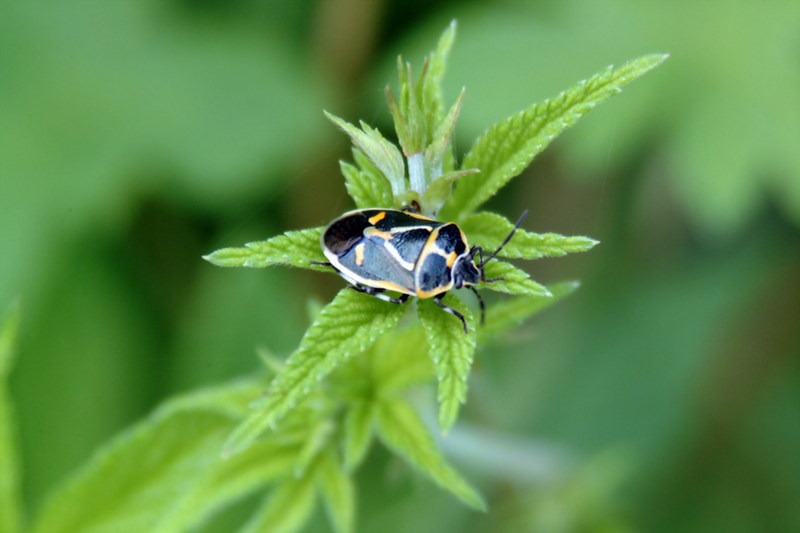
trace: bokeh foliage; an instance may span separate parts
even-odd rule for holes
[[[364,531],[512,531],[521,524],[544,531],[673,530],[775,531],[800,529],[799,396],[800,253],[798,192],[800,125],[797,8],[794,2],[646,3],[623,1],[420,3],[386,2],[379,13],[366,2],[117,2],[109,6],[74,0],[33,5],[5,2],[0,20],[0,298],[22,298],[23,327],[11,384],[22,447],[25,501],[32,505],[104,441],[172,393],[238,376],[257,367],[256,344],[285,355],[296,346],[305,324],[305,302],[311,293],[326,300],[342,284],[329,275],[272,270],[217,272],[198,258],[210,249],[258,240],[290,229],[321,225],[349,207],[335,160],[350,158],[345,143],[320,114],[321,108],[348,110],[340,115],[388,121],[379,103],[398,51],[419,58],[450,18],[460,19],[460,35],[447,72],[448,102],[466,85],[465,107],[455,139],[472,140],[482,128],[612,63],[655,50],[672,53],[669,63],[588,118],[546,151],[533,168],[490,206],[508,214],[531,208],[527,228],[593,236],[604,242],[594,257],[548,260],[536,267],[537,280],[581,278],[584,284],[569,301],[524,330],[479,352],[464,417],[482,432],[454,431],[441,445],[460,470],[475,474],[492,513],[476,516],[430,484],[421,484],[384,453],[371,450],[358,484],[387,488],[360,492],[359,523]],[[227,531],[240,520],[236,509],[210,525],[207,531]],[[476,455],[475,442],[498,453]],[[320,516],[315,531],[329,527]]]

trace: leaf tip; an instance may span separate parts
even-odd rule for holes
[[[226,461],[232,458],[247,449],[252,443],[253,439],[242,438],[236,428],[231,434],[225,442],[219,455],[221,460]]]
[[[455,38],[456,33],[458,25],[457,19],[453,18],[445,29],[440,38],[439,45],[440,48],[445,48],[448,52],[452,45]]]
[[[239,435],[240,425],[229,435],[223,444],[220,454],[220,458],[223,460],[228,460],[244,448],[242,445],[242,440]]]
[[[641,75],[655,68],[665,62],[670,57],[670,53],[653,53],[651,54],[647,54],[631,61],[629,64],[634,62],[640,64],[641,69],[638,75]]]
[[[439,48],[444,48],[447,52],[451,48],[457,32],[458,24],[457,19],[453,18],[447,26],[440,37],[439,44]]]
[[[282,369],[284,365],[282,360],[276,357],[269,349],[264,346],[258,346],[256,349],[257,356],[271,375],[277,375]]]
[[[457,414],[456,413],[452,413],[444,409],[440,409],[439,420],[440,433],[443,437],[447,437],[454,426]]]
[[[346,131],[346,127],[347,123],[341,118],[328,111],[323,109],[323,115],[337,126],[342,129]]]
[[[207,254],[201,256],[203,260],[204,260],[216,266],[224,267],[225,266],[230,266],[227,260],[225,252],[230,249],[219,249]]]

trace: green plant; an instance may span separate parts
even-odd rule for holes
[[[260,353],[269,373],[170,399],[145,420],[114,439],[54,493],[28,529],[33,532],[120,531],[178,532],[194,528],[233,502],[272,484],[272,488],[242,531],[295,531],[305,524],[319,495],[324,502],[336,532],[353,531],[356,504],[354,475],[376,437],[393,452],[474,509],[486,508],[481,496],[446,462],[414,403],[409,400],[409,391],[434,379],[438,382],[439,426],[445,434],[452,426],[467,395],[467,382],[476,347],[511,328],[571,292],[577,285],[571,282],[542,286],[509,262],[496,261],[487,265],[487,276],[505,278],[484,288],[512,295],[488,307],[485,324],[479,327],[470,307],[455,294],[448,294],[445,302],[465,315],[470,330],[466,335],[458,319],[441,311],[429,299],[398,306],[345,288],[325,307],[311,311],[313,321],[297,348],[284,363],[264,350]],[[456,29],[451,24],[416,78],[409,65],[399,61],[400,89],[398,98],[386,91],[402,151],[366,123],[356,127],[330,114],[329,118],[353,139],[355,164],[341,163],[347,188],[357,207],[401,207],[416,200],[427,213],[458,222],[471,243],[495,249],[514,225],[498,214],[476,210],[521,170],[559,134],[596,105],[618,92],[622,86],[663,62],[665,55],[647,55],[615,69],[609,68],[552,99],[533,106],[493,126],[477,140],[459,167],[450,146],[463,97],[446,110],[439,87]],[[279,264],[328,271],[310,261],[325,259],[318,244],[322,227],[288,232],[265,241],[216,251],[205,258],[220,266],[264,267]],[[500,255],[508,259],[533,259],[588,250],[597,243],[589,238],[519,231]],[[0,491],[0,516],[9,532],[21,531],[14,476],[4,476]],[[0,387],[4,387],[16,317],[13,313],[0,333]],[[11,439],[0,433],[0,466],[15,464]],[[415,306],[419,320],[402,320],[409,307]],[[8,410],[5,391],[0,388],[0,409]],[[8,417],[3,412],[1,430],[9,431]]]
[[[664,182],[671,200],[679,205],[694,229],[707,238],[733,237],[753,223],[770,203],[796,225],[800,220],[800,155],[795,148],[800,142],[800,77],[795,60],[796,28],[800,7],[797,2],[754,3],[741,0],[728,1],[724,10],[714,10],[709,4],[694,2],[639,3],[629,0],[598,2],[590,0],[565,0],[544,12],[538,2],[518,2],[513,10],[498,10],[492,4],[474,3],[459,12],[459,19],[470,28],[459,41],[460,56],[450,63],[450,72],[462,82],[468,80],[470,94],[485,94],[494,87],[503,86],[508,101],[490,100],[462,120],[465,132],[480,131],[484,118],[501,112],[509,102],[520,102],[558,88],[558,77],[517,76],[519,66],[570,76],[608,57],[624,57],[632,51],[650,47],[668,48],[677,59],[667,72],[659,73],[660,82],[641,87],[615,110],[606,109],[563,141],[560,154],[572,179],[601,180],[606,174],[623,175],[632,171],[625,165],[638,165],[637,154],[656,144],[667,147],[658,153],[659,183]],[[530,54],[541,49],[559,50],[558,54]],[[646,176],[653,167],[635,173]],[[412,47],[414,42],[402,42],[401,46]]]

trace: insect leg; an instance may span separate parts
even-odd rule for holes
[[[481,320],[480,322],[482,326],[485,322],[485,304],[483,298],[475,287],[471,285],[466,286],[474,293],[477,298],[479,302],[481,314]]]
[[[475,255],[478,254],[480,258],[479,263],[479,264],[483,264],[484,263],[483,258],[483,250],[482,246],[474,245],[470,251],[470,257],[474,260]]]
[[[504,281],[505,279],[501,277],[487,279],[485,276],[485,270],[484,266],[488,259],[485,262],[483,259],[483,254],[484,250],[479,246],[477,245],[472,248],[471,253],[472,259],[477,254],[480,258],[478,265],[481,275],[481,281],[487,283],[498,281]]]
[[[331,264],[333,263],[320,261],[311,260],[309,263],[313,265],[315,265],[326,266],[336,268]]]
[[[399,298],[393,298],[383,293],[384,289],[378,289],[361,285],[350,285],[349,288],[375,297],[382,300],[392,303],[401,304],[407,301],[410,295],[406,294],[402,294]]]
[[[410,204],[405,206],[401,209],[402,211],[410,213],[418,213],[421,211],[421,207],[418,201],[416,200],[412,200]]]
[[[468,334],[468,329],[467,324],[465,318],[462,313],[453,308],[448,306],[441,301],[443,294],[438,296],[434,297],[434,302],[440,307],[447,312],[454,315],[459,318],[462,322],[464,328],[465,334]]]

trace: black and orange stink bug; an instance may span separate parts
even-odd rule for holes
[[[503,278],[486,279],[484,267],[511,239],[528,212],[523,213],[515,226],[497,250],[484,259],[481,246],[469,247],[464,233],[455,223],[438,221],[412,212],[389,209],[372,208],[350,211],[333,220],[324,230],[321,237],[322,250],[329,262],[316,262],[333,268],[358,291],[375,296],[389,302],[402,304],[411,296],[433,299],[438,306],[459,318],[468,332],[467,324],[463,314],[441,302],[449,290],[465,287],[473,291],[479,299],[483,321],[484,307],[482,299],[474,286],[480,282],[498,281]],[[400,293],[397,299],[383,293],[387,291]]]

